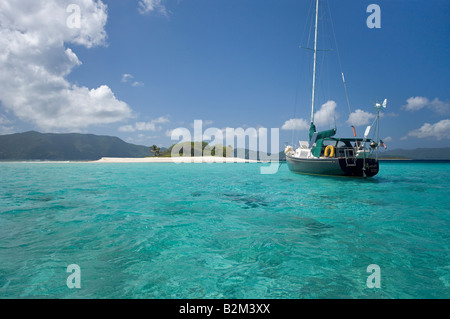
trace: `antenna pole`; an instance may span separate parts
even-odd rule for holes
[[[381,106],[377,108],[377,143],[376,156],[376,160],[378,160],[378,156],[380,140],[379,135],[379,115]]]

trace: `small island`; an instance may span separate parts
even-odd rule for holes
[[[154,156],[148,156],[144,158],[128,158],[102,157],[101,159],[93,162],[102,163],[242,163],[259,162],[255,160],[235,157],[234,150],[232,146],[224,146],[220,144],[215,145],[211,145],[205,142],[184,142],[180,143],[174,144],[167,149],[162,151],[159,147],[153,144],[150,148],[150,152],[154,154]]]

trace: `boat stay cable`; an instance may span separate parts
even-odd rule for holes
[[[338,46],[334,28],[333,20],[331,15],[331,11],[329,6],[329,2],[327,1],[329,15],[335,44],[336,49],[337,53],[338,61],[341,73],[343,83],[345,91],[346,98],[349,111],[349,118],[351,126],[354,127],[354,124],[351,115],[351,108],[349,100],[348,92],[346,83],[344,75]]]

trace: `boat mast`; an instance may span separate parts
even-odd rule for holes
[[[316,5],[315,26],[315,32],[314,51],[314,55],[313,74],[312,95],[311,116],[311,124],[313,124],[314,120],[314,112],[315,96],[315,92],[316,72],[316,68],[317,50],[317,46],[318,26],[318,18],[319,0],[316,0]]]

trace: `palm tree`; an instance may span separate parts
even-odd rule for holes
[[[160,154],[160,148],[155,145],[152,145],[150,148],[150,152],[154,153],[155,156],[159,156]]]

